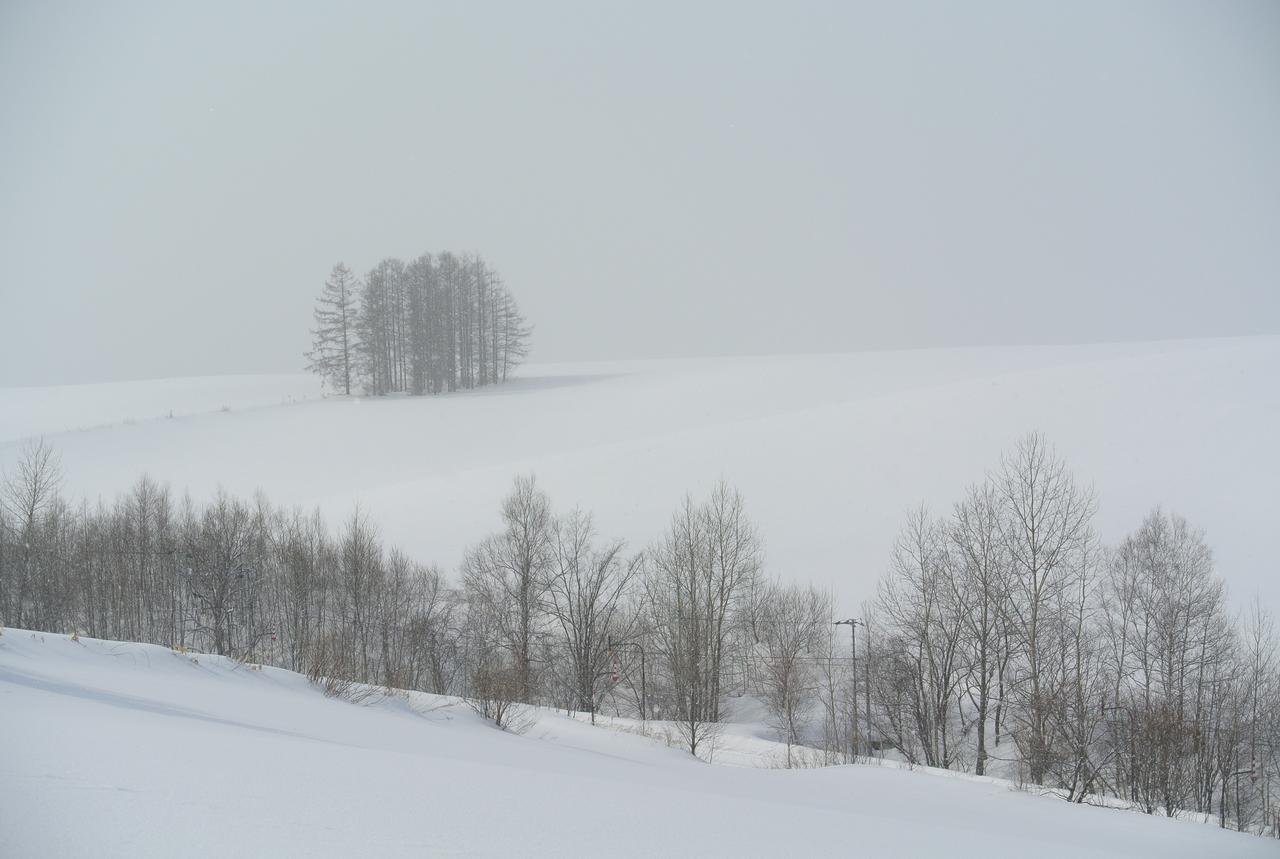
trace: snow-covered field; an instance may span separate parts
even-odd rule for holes
[[[183,378],[47,387],[0,388],[0,443],[27,436],[107,428],[119,424],[127,425],[173,416],[187,416],[284,404],[322,396],[314,377],[292,374],[278,375],[241,375]]]
[[[416,694],[357,705],[325,697],[298,674],[153,646],[100,641],[6,629],[0,639],[0,856],[121,856],[498,855],[793,856],[826,853],[885,856],[1275,856],[1275,841],[1195,823],[1072,804],[1012,790],[999,782],[862,766],[799,770],[749,769],[705,764],[661,743],[543,711],[524,737],[500,732],[451,699]]]
[[[335,520],[362,503],[389,539],[420,559],[453,566],[467,545],[497,526],[497,504],[515,473],[534,472],[558,505],[592,509],[602,531],[641,545],[658,535],[684,492],[702,493],[723,476],[741,487],[766,541],[771,574],[834,586],[845,610],[870,595],[907,508],[924,500],[941,512],[1025,431],[1042,429],[1099,494],[1101,535],[1115,540],[1158,501],[1204,527],[1238,603],[1256,594],[1280,606],[1280,586],[1269,546],[1280,466],[1280,337],[1162,343],[532,366],[503,388],[433,398],[325,398],[307,376],[236,376],[0,391],[0,468],[11,468],[26,438],[43,433],[62,455],[69,494],[109,498],[145,472],[200,497],[220,486],[244,494],[261,487],[274,501],[320,507]],[[616,719],[607,727],[544,711],[524,737],[498,732],[456,701],[417,694],[358,705],[325,698],[298,675],[142,645],[82,640],[10,629],[0,634],[0,856],[438,854],[803,855],[831,852],[877,855],[1198,856],[1274,855],[1274,841],[1018,792],[997,780],[865,766],[781,771],[782,751],[741,701],[708,766]]]
[[[219,485],[244,494],[261,487],[274,501],[319,506],[337,518],[363,503],[388,538],[422,560],[454,567],[466,545],[496,527],[498,502],[516,472],[535,472],[558,506],[592,509],[602,531],[642,545],[660,532],[685,492],[701,493],[722,476],[739,486],[765,537],[771,573],[833,586],[847,611],[869,595],[908,507],[924,501],[942,512],[1027,430],[1044,430],[1081,477],[1096,484],[1101,503],[1098,524],[1105,539],[1116,540],[1159,501],[1204,528],[1238,604],[1258,593],[1270,606],[1280,606],[1280,582],[1271,548],[1280,455],[1280,337],[1112,345],[907,351],[853,354],[530,366],[505,387],[434,398],[321,399],[318,383],[306,376],[242,376],[0,391],[0,467],[11,467],[24,436],[44,433],[62,454],[70,492],[108,498],[145,472],[201,497]]]

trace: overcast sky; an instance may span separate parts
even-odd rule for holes
[[[486,3],[79,3],[6,1],[0,7],[0,384],[40,384],[172,375],[301,370],[313,298],[336,260],[362,273],[380,258],[447,249],[479,251],[501,272],[535,325],[534,360],[1166,338],[1280,332],[1280,2],[833,4]]]

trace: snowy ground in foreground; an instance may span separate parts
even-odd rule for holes
[[[1205,529],[1222,573],[1240,603],[1258,593],[1268,605],[1280,605],[1280,577],[1273,576],[1274,482],[1280,471],[1280,336],[1255,338],[1093,346],[936,350],[827,355],[529,366],[519,379],[502,387],[436,398],[320,399],[318,383],[309,377],[242,376],[68,387],[0,389],[0,468],[11,467],[23,436],[44,432],[62,453],[70,492],[110,497],[146,472],[200,498],[220,485],[243,494],[260,487],[276,502],[320,506],[334,517],[345,516],[360,499],[388,538],[419,559],[455,567],[465,546],[497,527],[499,500],[516,472],[535,472],[558,506],[592,509],[602,531],[642,545],[661,532],[685,492],[703,493],[722,475],[741,487],[766,540],[771,573],[836,587],[844,611],[854,611],[882,571],[906,509],[923,500],[942,512],[1027,430],[1044,430],[1084,481],[1094,481],[1101,500],[1099,527],[1108,541],[1127,533],[1159,501]]]
[[[544,712],[525,737],[498,732],[457,702],[421,695],[358,705],[325,698],[297,674],[274,669],[256,671],[216,657],[183,655],[159,647],[42,635],[9,628],[0,638],[0,856],[383,855],[813,855],[817,854],[991,856],[1273,856],[1276,842],[1200,824],[1065,803],[982,781],[871,767],[794,770],[747,769],[703,764],[651,740]]]

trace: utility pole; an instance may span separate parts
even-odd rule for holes
[[[838,621],[832,625],[849,625],[851,634],[851,674],[853,681],[851,733],[851,748],[854,758],[858,755],[860,745],[858,739],[858,704],[856,644],[856,629],[858,625],[864,625],[861,620],[854,618]]]
[[[872,751],[872,718],[871,695],[871,673],[872,655],[869,623],[863,619],[862,624],[866,638],[866,650],[864,660],[865,683],[864,687],[865,701],[865,707],[864,716],[866,729],[865,734],[868,746],[868,757]]]

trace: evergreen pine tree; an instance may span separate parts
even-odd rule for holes
[[[352,361],[356,312],[355,282],[351,272],[344,264],[338,263],[333,269],[317,302],[314,312],[316,327],[313,331],[313,348],[306,354],[309,370],[318,374],[335,389],[349,395],[351,391]]]

